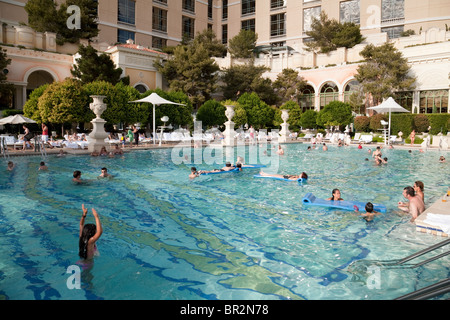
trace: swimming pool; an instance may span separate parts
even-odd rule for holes
[[[395,149],[382,151],[390,159],[387,165],[375,166],[365,148],[330,146],[328,151],[317,150],[307,151],[304,144],[285,145],[285,155],[279,157],[276,164],[279,174],[294,174],[302,170],[309,174],[309,182],[304,185],[280,181],[253,178],[258,169],[246,169],[242,172],[198,177],[192,181],[188,179],[191,163],[174,163],[172,150],[168,149],[130,152],[122,157],[110,158],[84,156],[48,157],[49,172],[38,172],[39,157],[12,158],[18,164],[13,172],[0,169],[0,299],[195,299],[392,299],[448,277],[450,271],[449,256],[418,268],[386,268],[372,261],[399,259],[443,240],[439,237],[418,233],[408,219],[394,213],[404,187],[419,179],[425,183],[426,204],[432,203],[447,190],[449,179],[448,163],[438,163],[439,154],[435,151],[423,153]],[[97,245],[100,252],[92,269],[81,272],[80,290],[71,286],[71,269],[78,261],[78,232],[82,202],[89,210],[87,223],[92,222],[91,207],[95,208],[100,216],[104,231]],[[332,188],[340,188],[343,199],[378,202],[387,205],[388,212],[368,223],[353,212],[316,207],[303,207],[300,200],[308,191],[321,198],[330,197]],[[270,145],[256,148],[240,147],[231,150],[233,156],[243,155],[250,160],[253,153],[274,155]],[[92,179],[89,184],[81,186],[71,183],[73,170],[82,170],[82,179]],[[115,176],[112,180],[97,180],[102,166]],[[196,168],[212,169],[222,164],[197,163]],[[203,152],[207,149],[190,150],[192,157],[183,158],[194,162],[194,152]]]

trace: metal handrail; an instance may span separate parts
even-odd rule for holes
[[[393,300],[424,300],[432,298],[450,292],[450,278],[446,279],[431,285],[415,291],[402,296]]]

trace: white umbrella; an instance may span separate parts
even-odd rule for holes
[[[390,141],[391,121],[391,112],[411,112],[401,106],[391,97],[389,97],[389,98],[383,101],[380,105],[367,108],[376,111],[379,113],[389,112],[388,135],[388,141]]]
[[[183,105],[185,104],[177,103],[173,102],[165,99],[159,96],[157,93],[153,92],[148,96],[142,99],[134,101],[130,101],[130,102],[135,103],[140,103],[144,102],[151,103],[153,106],[153,144],[155,144],[156,137],[155,116],[155,106],[157,105],[166,104]]]
[[[0,125],[9,124],[16,124],[31,123],[35,123],[37,122],[33,120],[23,116],[24,115],[18,114],[10,116],[9,116],[0,120]]]

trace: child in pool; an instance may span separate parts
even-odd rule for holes
[[[373,210],[373,205],[371,202],[367,202],[365,206],[366,213],[360,215],[367,221],[372,221],[375,215],[379,215],[380,213],[376,211]]]
[[[102,234],[102,226],[98,214],[94,208],[92,208],[92,213],[95,219],[95,224],[84,224],[86,216],[88,210],[84,206],[82,203],[82,209],[83,213],[80,222],[79,247],[79,257],[85,260],[92,260],[95,254],[97,253],[96,242]]]

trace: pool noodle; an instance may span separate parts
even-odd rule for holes
[[[295,180],[289,179],[279,177],[269,176],[258,175],[260,174],[256,175],[253,176],[256,178],[266,178],[270,179],[286,181],[291,182],[295,182],[295,181],[301,184],[308,181],[306,180],[308,179],[300,178]]]
[[[333,208],[355,211],[355,205],[358,209],[358,211],[365,211],[366,202],[356,201],[350,201],[342,200],[338,201],[332,200],[326,200],[317,198],[311,193],[307,193],[302,200],[302,204],[310,206],[319,206]],[[373,203],[373,210],[379,212],[386,213],[386,206],[379,204]]]

